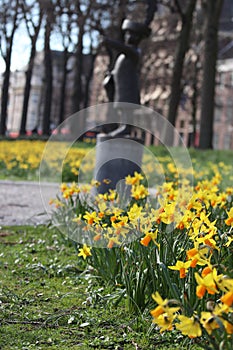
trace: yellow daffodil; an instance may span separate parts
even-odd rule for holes
[[[143,208],[136,203],[134,203],[132,207],[131,206],[127,214],[130,221],[130,222],[134,223],[136,222],[137,224],[137,222],[140,218],[142,214],[142,210]]]
[[[90,225],[92,225],[97,223],[101,220],[100,219],[95,211],[90,213],[87,210],[86,213],[83,217],[87,222]]]
[[[91,249],[92,248],[88,247],[85,243],[82,248],[79,249],[79,252],[78,256],[82,256],[84,259],[84,261],[87,257],[92,255],[91,253]]]
[[[201,312],[201,316],[200,321],[201,323],[208,333],[209,334],[210,334],[214,331],[213,330],[220,328],[220,326],[218,322],[216,321],[215,317],[212,313],[208,312]]]
[[[233,187],[227,187],[226,190],[226,194],[230,196],[231,195],[233,194]]]
[[[188,229],[195,218],[195,213],[189,210],[186,210],[184,214],[181,219],[182,220],[177,220],[178,224],[176,226],[178,229],[183,230],[184,228]]]
[[[160,217],[161,221],[168,225],[174,222],[175,218],[176,207],[176,203],[174,202],[172,203],[168,204],[164,206],[164,210],[161,214]]]
[[[216,269],[213,270],[214,279],[219,289],[224,292],[233,291],[233,279],[232,279],[227,276],[222,274],[218,275]]]
[[[223,316],[221,315],[225,314],[229,312],[229,306],[223,303],[219,302],[215,305],[215,306],[212,313],[214,314],[212,315],[219,316]]]
[[[74,182],[73,181],[70,187],[70,190],[74,193],[72,194],[76,194],[80,193],[80,187]]]
[[[116,198],[117,194],[116,190],[111,189],[109,190],[108,199],[110,201],[114,201]]]
[[[78,223],[79,225],[82,221],[82,216],[80,213],[79,215],[72,220],[72,221]]]
[[[223,295],[220,299],[221,300],[223,304],[225,304],[230,307],[233,303],[233,288],[232,290]]]
[[[202,332],[200,324],[196,317],[192,316],[193,317],[189,317],[182,315],[178,315],[178,317],[177,317],[180,322],[179,323],[175,323],[176,328],[181,331],[181,332],[183,335],[187,335],[188,337],[193,338],[200,337],[202,334]]]
[[[49,205],[50,205],[54,204],[56,208],[63,207],[66,205],[60,201],[60,200],[56,198],[57,199],[52,199],[49,201]]]
[[[232,226],[233,228],[233,206],[228,213],[227,211],[228,217],[225,221],[225,222],[228,226]]]
[[[140,241],[141,244],[147,247],[152,239],[156,245],[157,244],[156,241],[158,233],[158,229],[155,229],[157,230],[147,232],[145,235]]]
[[[139,172],[134,172],[134,176],[132,176],[128,175],[125,179],[125,183],[128,185],[138,185],[143,178],[142,174],[138,173]]]
[[[148,190],[146,189],[144,185],[140,184],[138,185],[136,185],[132,186],[131,192],[131,196],[135,199],[138,200],[146,198],[149,194]]]
[[[96,187],[98,187],[102,184],[100,182],[94,179],[91,181],[91,186]]]
[[[68,185],[66,183],[62,183],[60,186],[61,193],[62,192],[63,192],[68,189]]]
[[[74,193],[72,189],[68,188],[67,189],[63,191],[63,198],[68,199],[71,197],[72,197],[73,193]]]
[[[226,330],[227,334],[228,334],[232,335],[233,333],[233,324],[224,319],[222,319],[222,322]]]
[[[154,319],[156,319],[161,315],[164,313],[171,315],[173,315],[177,312],[179,311],[180,307],[169,307],[169,300],[167,299],[162,299],[162,298],[158,292],[156,291],[157,292],[153,294],[152,297],[154,300],[158,305],[155,309],[150,312]]]
[[[233,236],[231,237],[227,237],[227,242],[225,244],[226,247],[229,247],[233,241]]]
[[[157,324],[160,328],[160,333],[161,333],[167,330],[168,331],[173,329],[173,323],[175,316],[171,314],[164,313],[162,314],[161,314],[156,318],[153,319],[153,323]]]
[[[116,228],[126,226],[126,225],[128,222],[128,216],[124,216],[120,215],[118,216],[112,216],[111,220],[112,222],[112,227]]]
[[[210,294],[214,294],[218,292],[216,288],[216,284],[213,277],[213,272],[209,273],[205,276],[204,277],[200,277],[198,273],[195,273],[195,278],[198,285],[197,284],[196,290],[196,294],[198,297],[199,298],[203,298],[206,292],[207,292]]]
[[[204,246],[200,246],[197,242],[194,242],[194,248],[192,248],[186,251],[187,259],[190,260],[190,267],[195,268],[197,264],[203,266],[209,263],[209,259],[207,259],[207,254],[208,256],[209,249]]]
[[[190,268],[191,262],[189,261],[185,262],[177,260],[176,265],[172,266],[168,266],[170,270],[175,270],[179,271],[180,275],[180,277],[181,279],[186,277],[186,273],[187,273],[189,266]]]

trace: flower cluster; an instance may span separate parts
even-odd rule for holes
[[[227,187],[222,191],[220,172],[216,168],[214,176],[208,180],[197,180],[193,188],[188,180],[179,184],[177,176],[157,187],[156,191],[152,191],[145,186],[145,180],[141,174],[137,173],[125,178],[126,197],[114,190],[104,194],[99,194],[94,190],[100,184],[94,180],[91,185],[78,186],[74,183],[69,185],[65,184],[61,185],[62,197],[54,202],[58,206],[57,213],[62,226],[67,222],[73,234],[72,238],[78,242],[83,242],[83,247],[79,249],[79,255],[86,259],[91,259],[97,254],[94,247],[99,245],[109,250],[114,247],[121,247],[121,258],[125,260],[125,274],[120,282],[127,285],[131,297],[138,295],[140,282],[142,286],[141,292],[145,294],[148,290],[146,284],[153,279],[154,289],[153,299],[157,304],[156,308],[151,311],[154,323],[158,325],[161,331],[177,329],[185,336],[192,338],[201,337],[208,338],[214,349],[221,343],[228,350],[227,344],[233,333],[233,267],[232,263],[233,241],[233,187]],[[137,292],[131,292],[129,277],[133,272],[128,270],[129,261],[133,262],[136,275],[130,283],[135,284],[137,276],[144,279],[145,283],[140,281],[136,283]],[[128,242],[135,242],[136,251],[127,248]],[[63,220],[64,216],[68,211],[70,220]],[[143,294],[139,298],[136,302],[140,303]],[[97,261],[100,266],[102,257]]]
[[[91,185],[87,185],[77,186],[76,182],[69,185],[64,183],[61,186],[62,197],[50,201],[50,204],[55,204],[56,208],[60,209],[60,213],[64,212],[64,206],[70,205],[74,208],[73,213],[72,222],[76,224],[76,227],[73,233],[73,239],[75,240],[74,232],[80,238],[80,231],[85,232],[85,237],[89,236],[89,239],[97,245],[106,246],[109,248],[120,245],[124,242],[128,242],[136,239],[137,235],[141,235],[141,224],[144,228],[149,219],[145,217],[146,212],[143,208],[143,204],[148,195],[148,191],[145,186],[141,183],[142,175],[135,172],[134,176],[128,176],[126,179],[126,186],[125,190],[128,191],[130,185],[130,195],[128,201],[122,203],[122,199],[115,190],[111,190],[107,193],[103,194],[93,194],[93,190],[97,188],[100,184],[96,181],[92,181]],[[64,219],[64,215],[60,214],[60,222]]]
[[[174,307],[170,307],[170,304],[174,303],[174,300],[162,299],[158,292],[152,296],[153,298],[158,305],[151,313],[153,320],[160,328],[160,332],[167,330],[172,330],[175,328],[180,331],[184,335],[186,335],[192,338],[200,337],[205,330],[210,336],[214,330],[218,329],[225,330],[226,334],[231,335],[233,334],[233,325],[232,321],[233,307],[233,280],[225,276],[219,275],[214,271],[216,279],[214,279],[212,275],[209,275],[205,282],[198,280],[198,282],[205,286],[205,289],[211,294],[220,293],[221,290],[224,290],[224,294],[215,301],[211,302],[209,301],[206,306],[207,310],[199,313],[195,312],[191,315],[186,316],[182,314],[182,306]],[[198,284],[197,289],[201,286]],[[218,282],[218,287],[216,287]]]
[[[174,230],[174,234],[182,231],[187,242],[185,251],[181,255],[184,259],[177,259],[176,264],[167,267],[179,273],[179,278],[183,280],[183,284],[185,291],[180,296],[179,301],[182,305],[178,310],[169,307],[170,300],[161,301],[162,299],[156,293],[153,297],[158,305],[151,313],[153,317],[154,322],[160,327],[161,331],[176,329],[181,331],[182,335],[188,335],[190,338],[199,337],[206,332],[210,335],[217,330],[229,335],[233,334],[233,278],[232,261],[232,249],[233,233],[232,228],[233,224],[232,213],[233,215],[232,200],[233,188],[227,188],[225,192],[219,191],[218,185],[220,181],[220,177],[218,173],[211,181],[203,181],[198,183],[181,220],[176,223],[176,230]],[[167,196],[173,198],[174,193],[170,188]],[[196,300],[192,302],[194,288],[195,288]],[[206,309],[203,310],[203,304],[201,300],[205,301]],[[145,245],[145,238],[140,242]],[[161,213],[160,218],[164,221]]]

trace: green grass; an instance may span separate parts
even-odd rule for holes
[[[37,227],[9,227],[0,229],[0,333],[0,350],[27,349],[84,349],[146,349],[168,350],[177,349],[198,349],[198,347],[181,337],[171,333],[160,335],[151,322],[151,318],[148,312],[137,318],[126,311],[124,299],[117,307],[114,303],[114,295],[115,291],[106,286],[101,286],[86,267],[83,261],[78,258],[75,246],[56,231],[42,226]]]
[[[190,156],[193,161],[200,163],[200,165],[204,166],[207,162],[211,162],[216,164],[220,162],[222,162],[229,165],[232,165],[233,154],[233,150],[201,150],[193,148],[187,148],[187,152]],[[169,153],[166,147],[162,146],[150,146],[149,149],[154,153],[160,156],[165,156],[169,154]],[[179,147],[174,148],[178,150],[179,150]]]

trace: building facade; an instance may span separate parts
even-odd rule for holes
[[[40,131],[42,127],[43,110],[44,106],[43,102],[44,100],[44,83],[46,78],[44,75],[44,52],[37,52],[33,69],[33,73],[31,83],[30,95],[28,107],[26,130],[30,132],[35,130]],[[12,134],[19,134],[22,113],[24,96],[24,90],[26,78],[26,74],[27,66],[25,68],[19,71],[18,70],[11,73],[10,80],[8,112],[7,125],[7,131]],[[71,108],[73,76],[71,69],[68,75],[67,80],[66,97],[61,96],[62,71],[61,67],[62,63],[62,52],[56,51],[52,51],[53,73],[53,94],[51,110],[51,128],[54,128],[58,123],[59,108],[60,104],[59,102],[61,98],[65,98],[65,105],[64,118],[71,114]]]

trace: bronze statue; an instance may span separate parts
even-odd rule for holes
[[[123,21],[122,30],[124,33],[124,42],[114,40],[107,38],[103,39],[103,44],[109,48],[114,49],[119,53],[112,71],[104,78],[104,85],[109,101],[114,102],[114,106],[119,112],[119,119],[124,110],[122,110],[121,103],[125,102],[133,104],[140,105],[139,71],[139,65],[141,52],[138,46],[141,40],[149,36],[150,32],[150,28],[142,23],[133,22],[127,19]],[[120,125],[113,133],[114,135],[119,134],[128,134],[130,131],[130,127],[126,127],[126,125]],[[130,105],[128,105],[130,109]]]
[[[149,25],[157,8],[157,0],[147,0],[147,15],[144,23],[139,23],[126,19],[122,22],[122,30],[124,34],[124,42],[113,40],[105,37],[102,43],[106,46],[108,50],[112,49],[117,51],[118,55],[113,68],[109,73],[104,80],[104,84],[109,101],[113,103],[113,110],[109,105],[109,120],[120,121],[117,123],[107,124],[103,126],[102,131],[106,134],[100,133],[97,137],[97,146],[96,158],[95,177],[101,184],[98,188],[98,193],[104,193],[119,186],[121,193],[129,195],[125,182],[123,186],[121,181],[128,175],[133,175],[135,171],[141,172],[141,165],[143,149],[143,138],[139,139],[131,136],[131,127],[129,117],[134,116],[135,108],[137,109],[140,104],[139,67],[141,52],[138,46],[141,40],[149,36],[151,31]],[[111,180],[107,185],[104,181],[104,179]],[[117,113],[117,118],[114,114]]]

